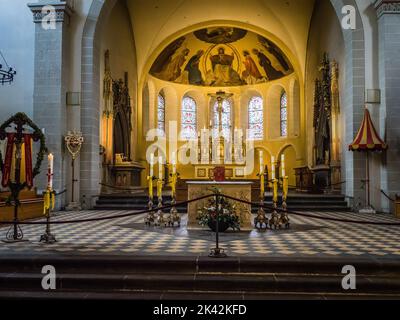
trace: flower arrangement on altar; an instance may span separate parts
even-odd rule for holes
[[[219,210],[218,221],[218,226],[219,232],[224,232],[230,228],[236,231],[240,231],[240,223],[241,223],[239,215],[236,214],[236,208],[235,204],[221,196],[218,196],[219,202],[218,206]],[[198,210],[198,215],[197,220],[199,221],[199,225],[204,226],[208,226],[212,231],[216,231],[217,223],[217,210],[216,197],[211,197],[208,201],[206,205]],[[220,191],[216,189],[212,191],[216,194],[220,195]]]

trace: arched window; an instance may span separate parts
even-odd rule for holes
[[[165,133],[165,99],[163,93],[161,93],[158,95],[157,114],[157,128]]]
[[[231,110],[232,110],[230,101],[228,100],[223,100],[222,107],[222,134],[225,139],[228,140],[230,139],[231,121]],[[219,133],[219,117],[218,106],[218,102],[216,101],[213,108],[214,119],[213,124],[214,122],[213,131],[213,137],[217,137]]]
[[[257,140],[262,140],[264,137],[264,133],[263,110],[263,99],[260,97],[253,97],[249,102],[248,108],[248,112],[249,128],[250,139]]]
[[[194,99],[190,97],[184,97],[182,101],[181,116],[181,139],[195,139],[197,136],[196,132],[197,130],[197,124],[196,117],[197,119],[196,110],[196,103]]]
[[[285,91],[283,91],[281,95],[280,104],[280,134],[282,137],[286,137],[287,135],[287,95]]]

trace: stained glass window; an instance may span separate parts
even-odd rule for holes
[[[222,133],[223,137],[227,140],[230,140],[231,122],[231,103],[227,100],[223,100],[222,107]],[[217,137],[219,133],[219,117],[218,106],[218,102],[216,101],[213,108],[214,119],[213,134],[214,137]]]
[[[157,117],[157,127],[158,129],[163,131],[165,135],[165,99],[162,93],[158,95]]]
[[[196,132],[197,128],[196,113],[196,104],[195,100],[190,97],[184,97],[182,101],[181,118],[181,138],[184,139],[195,139],[197,136]]]
[[[249,102],[248,109],[249,129],[250,139],[257,140],[262,140],[264,136],[263,110],[263,99],[260,97],[253,97]]]
[[[287,135],[287,95],[285,91],[283,91],[280,101],[280,133],[282,137],[286,137]]]

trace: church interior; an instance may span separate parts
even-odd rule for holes
[[[336,265],[335,257],[373,259],[379,257],[394,261],[399,258],[400,176],[400,131],[397,124],[400,119],[400,57],[400,0],[222,0],[218,1],[160,0],[15,0],[12,4],[0,3],[1,46],[0,75],[0,146],[1,179],[0,194],[0,237],[5,236],[7,244],[0,244],[0,260],[11,267],[17,262],[7,257],[8,253],[94,254],[93,262],[102,260],[95,254],[134,255],[138,265],[147,264],[166,277],[149,258],[161,256],[175,266],[175,256],[202,257],[206,266],[214,267],[212,258],[243,257],[243,270],[247,259],[290,257],[314,259],[327,256]],[[400,286],[387,289],[383,284],[391,275],[382,275],[382,288],[360,287],[367,296],[378,296],[382,292],[398,297]],[[249,283],[249,292],[258,291],[251,275],[244,275]],[[234,291],[236,280],[226,276],[227,290]],[[0,297],[8,291],[18,296],[16,288],[0,288]],[[293,277],[299,277],[292,265]],[[260,296],[269,296],[260,289]]]

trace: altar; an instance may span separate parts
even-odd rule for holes
[[[251,202],[251,188],[252,182],[240,181],[223,181],[219,182],[215,181],[187,181],[188,187],[188,200],[195,199],[213,193],[212,188],[215,187],[219,189],[221,193],[239,199]],[[207,205],[208,199],[205,199],[193,202],[188,204],[188,223],[187,225],[188,229],[197,229],[202,228],[198,223],[197,219],[198,214],[198,210]],[[248,231],[253,229],[251,219],[251,205],[238,202],[235,202],[236,210],[237,214],[239,214],[241,221],[241,231]]]

